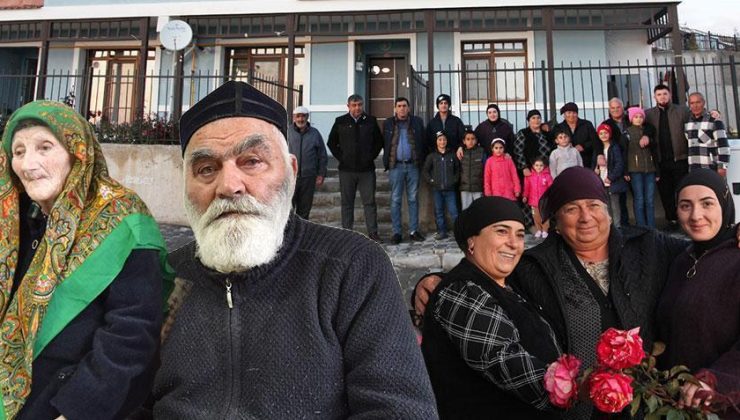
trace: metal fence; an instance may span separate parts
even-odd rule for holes
[[[209,93],[228,80],[240,80],[251,84],[285,106],[288,102],[289,95],[293,95],[293,105],[303,104],[303,86],[290,87],[277,80],[255,73],[237,77],[227,76],[214,72],[200,72],[180,77],[169,72],[139,76],[129,73],[117,73],[110,69],[105,73],[93,70],[82,74],[52,70],[47,76],[4,74],[0,71],[0,125],[17,108],[36,98],[65,102],[87,117],[96,128],[101,141],[109,141],[135,143],[157,141],[177,141],[178,135],[177,110],[184,112]],[[40,79],[44,79],[44,92],[37,92]],[[180,96],[177,87],[178,82],[182,87]]]
[[[608,117],[608,100],[614,97],[620,98],[627,106],[641,106],[645,108],[653,106],[653,88],[660,83],[668,85],[674,93],[678,90],[674,63],[668,59],[648,61],[561,63],[549,69],[543,60],[539,65],[534,63],[521,66],[505,66],[490,68],[470,66],[466,68],[440,67],[431,72],[420,69],[413,73],[423,81],[433,81],[434,92],[427,92],[433,97],[441,93],[451,94],[453,101],[453,110],[467,124],[474,126],[486,119],[486,109],[489,103],[498,103],[503,118],[509,120],[517,130],[526,127],[526,112],[531,109],[539,109],[546,119],[559,119],[559,109],[565,102],[576,102],[579,107],[579,116],[597,124]],[[687,93],[700,91],[707,100],[706,108],[719,110],[730,131],[736,135],[740,122],[740,93],[737,80],[738,66],[733,55],[716,55],[706,58],[695,58],[684,61],[683,66]],[[435,110],[424,107],[423,112],[415,111],[429,119]],[[428,90],[425,83],[413,83],[412,90]],[[554,85],[548,82],[550,70],[554,73]],[[553,108],[551,93],[555,99]]]

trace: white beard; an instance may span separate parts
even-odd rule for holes
[[[185,208],[188,219],[193,230],[197,245],[196,255],[204,265],[222,273],[242,272],[270,262],[274,259],[283,242],[284,230],[291,212],[291,200],[295,186],[291,173],[267,205],[248,195],[235,199],[215,199],[204,212],[200,214],[186,195],[185,200]],[[236,212],[240,213],[219,218],[223,213]]]

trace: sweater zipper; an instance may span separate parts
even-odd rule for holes
[[[233,309],[232,290],[232,285],[231,280],[227,278],[225,282],[226,288],[226,298],[229,309]]]

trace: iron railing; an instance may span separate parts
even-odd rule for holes
[[[118,74],[110,69],[105,74],[94,69],[86,73],[75,73],[52,70],[46,76],[5,74],[0,69],[0,121],[5,120],[10,113],[27,102],[39,98],[66,102],[88,118],[98,129],[102,141],[123,141],[128,142],[151,141],[177,141],[177,124],[175,110],[180,109],[182,113],[227,80],[241,80],[251,84],[286,107],[289,95],[293,95],[293,105],[303,104],[303,86],[290,87],[278,80],[253,72],[240,76],[227,76],[214,72],[198,72],[180,77],[169,72],[139,76],[129,72]],[[45,79],[44,92],[36,92],[40,79]],[[177,82],[182,84],[182,95],[177,95]],[[138,92],[143,92],[143,98],[139,97]]]
[[[486,118],[486,109],[489,103],[498,103],[503,118],[509,120],[517,129],[526,127],[526,113],[531,109],[539,109],[546,120],[559,119],[559,108],[566,102],[578,103],[580,116],[597,124],[608,117],[608,101],[614,97],[620,98],[626,107],[635,105],[647,108],[653,106],[653,88],[660,83],[668,85],[675,93],[678,89],[674,62],[667,59],[653,61],[597,62],[560,63],[553,67],[547,67],[544,61],[538,64],[532,63],[521,66],[504,66],[492,68],[475,67],[465,69],[441,66],[431,72],[423,69],[414,70],[413,74],[421,81],[433,81],[434,91],[427,93],[433,97],[441,93],[451,94],[453,101],[453,110],[467,124],[475,126]],[[740,125],[740,93],[737,79],[738,65],[733,54],[702,59],[684,59],[685,82],[688,93],[699,91],[705,96],[708,109],[720,110],[723,119],[735,136]],[[427,89],[426,83],[412,83],[412,91]],[[425,107],[423,112],[415,111],[429,119],[435,110]],[[550,71],[554,76],[554,84],[550,84]],[[420,94],[415,91],[412,96]]]

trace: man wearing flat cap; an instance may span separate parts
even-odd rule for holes
[[[293,206],[297,215],[308,220],[316,188],[322,186],[327,170],[327,154],[323,138],[318,130],[308,122],[309,110],[304,105],[294,108],[293,115],[293,123],[288,130],[288,144],[290,153],[296,157],[298,169],[295,192],[293,196]]]
[[[193,106],[181,119],[181,140],[184,160],[185,208],[196,240],[171,254],[169,260],[179,276],[171,302],[153,395],[153,417],[164,419],[208,419],[369,418],[436,418],[434,398],[392,266],[382,248],[360,234],[307,222],[291,212],[291,200],[296,183],[297,159],[289,154],[286,139],[287,114],[281,105],[246,83],[229,81]]]
[[[581,155],[584,167],[593,169],[592,161],[594,149],[597,139],[597,134],[592,122],[578,117],[578,105],[572,102],[568,102],[560,108],[560,113],[565,118],[562,122],[556,125],[555,131],[561,130],[569,134],[571,138],[571,144],[578,150]]]

